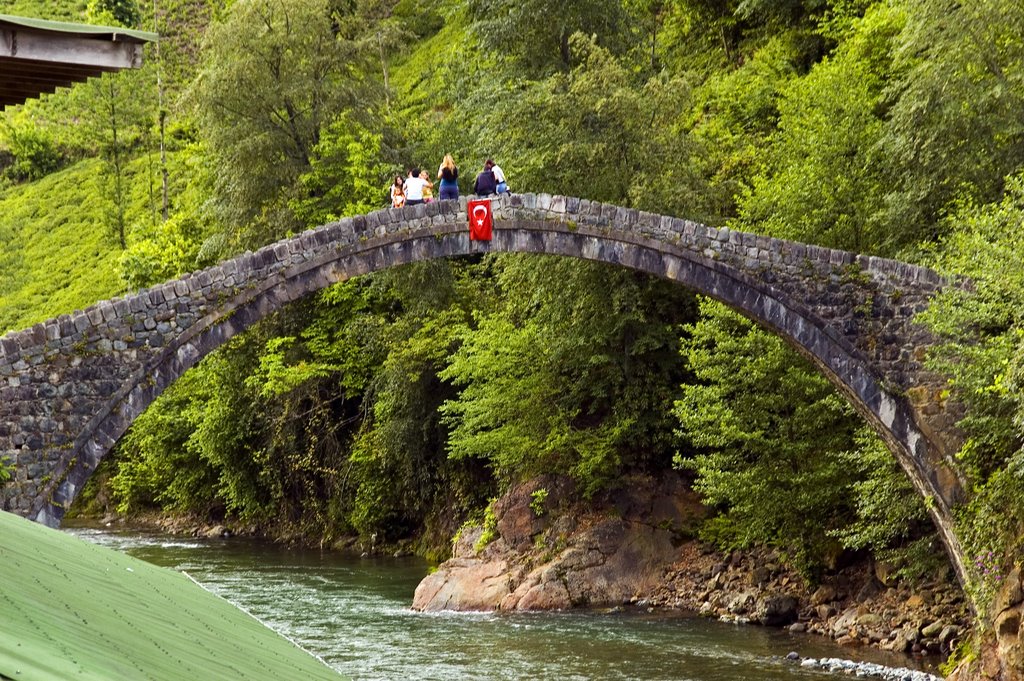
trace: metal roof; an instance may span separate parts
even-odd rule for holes
[[[128,679],[247,681],[252,679],[330,681],[343,678],[324,663],[225,600],[204,590],[184,575],[81,540],[5,512],[0,515],[0,678],[22,681],[105,681]]]
[[[111,71],[140,67],[142,62],[142,47],[144,43],[158,40],[158,34],[119,27],[98,26],[51,21],[0,14],[0,108],[21,103],[27,100]]]

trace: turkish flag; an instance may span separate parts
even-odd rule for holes
[[[467,206],[470,234],[470,239],[480,241],[488,241],[492,240],[493,218],[491,208],[491,203],[489,199],[473,200],[468,202]]]

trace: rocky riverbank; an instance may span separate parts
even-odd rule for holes
[[[419,584],[412,607],[419,610],[534,610],[623,605],[684,609],[729,621],[776,626],[830,637],[847,646],[868,645],[899,652],[946,654],[968,630],[969,614],[961,592],[950,579],[911,586],[898,579],[891,565],[863,561],[825,576],[820,583],[810,587],[774,552],[765,550],[724,554],[692,538],[704,507],[677,476],[669,475],[659,480],[638,478],[618,492],[585,505],[575,504],[570,481],[548,477],[523,484],[495,503],[492,526],[464,528],[454,546],[453,556]]]
[[[667,571],[661,585],[644,600],[654,606],[688,609],[725,620],[787,627],[792,631],[825,635],[844,645],[870,645],[897,652],[947,654],[968,630],[969,622],[968,608],[958,588],[951,581],[935,581],[911,586],[896,578],[890,565],[882,563],[857,563],[824,577],[813,589],[781,562],[777,553],[770,551],[735,552],[725,555],[697,542],[689,542],[680,548],[678,559]]]

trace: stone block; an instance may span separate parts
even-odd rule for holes
[[[600,207],[600,218],[598,224],[602,226],[608,226],[614,229],[622,229],[622,225],[618,222],[619,214],[619,207],[609,204],[602,204]]]
[[[90,326],[97,326],[103,323],[103,317],[102,313],[98,307],[94,305],[86,309],[85,314],[88,320]]]
[[[110,322],[116,320],[116,315],[112,303],[109,301],[102,301],[97,305],[104,322]]]

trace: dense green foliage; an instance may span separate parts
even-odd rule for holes
[[[826,554],[829,532],[848,520],[849,508],[836,507],[836,499],[848,500],[849,468],[840,455],[850,443],[858,422],[852,411],[818,373],[793,359],[781,341],[717,305],[704,307],[702,320],[690,328],[685,350],[689,364],[693,367],[698,381],[686,386],[676,408],[682,430],[698,453],[690,457],[680,457],[680,464],[698,472],[697,489],[710,504],[720,505],[724,512],[709,524],[708,534],[718,541],[740,546],[761,542],[777,542],[784,548],[797,547],[799,566],[806,568]]]
[[[486,156],[500,161],[514,190],[565,193],[797,240],[929,263],[973,278],[974,285],[944,295],[925,320],[948,342],[931,361],[951,378],[949,395],[968,406],[961,466],[975,488],[961,512],[961,535],[972,553],[1001,552],[1021,533],[1021,337],[1024,129],[1021,125],[1024,8],[1012,0],[702,0],[566,2],[466,0],[435,8],[403,0],[158,0],[153,5],[103,0],[71,6],[39,0],[0,0],[0,10],[61,19],[113,21],[154,28],[166,36],[140,71],[105,77],[0,115],[0,231],[8,245],[0,262],[0,325],[9,329],[174,276],[301,229],[385,204],[389,176],[416,165],[432,170],[446,152],[460,162],[463,193]],[[335,286],[274,316],[203,361],[136,422],[110,465],[109,492],[122,511],[150,508],[297,526],[311,535],[425,536],[434,546],[511,484],[542,472],[569,475],[586,495],[614,486],[624,473],[683,469],[716,512],[704,534],[724,546],[775,545],[810,575],[844,549],[872,551],[912,571],[926,566],[933,541],[923,507],[879,442],[821,377],[778,340],[722,308],[635,273],[555,258],[497,257],[418,265]]]
[[[1024,461],[1021,448],[1024,439],[1024,371],[1020,344],[1024,338],[1024,268],[1024,232],[1024,175],[1010,177],[1003,200],[983,206],[968,204],[960,207],[950,219],[958,228],[936,249],[935,264],[940,270],[970,277],[971,286],[948,291],[926,312],[925,321],[947,341],[931,362],[935,368],[949,375],[951,387],[968,408],[961,425],[969,436],[958,457],[961,468],[973,487],[972,501],[960,511],[961,536],[970,558],[981,563],[974,586],[982,601],[993,592],[1007,565],[1015,558],[1024,524]]]
[[[684,375],[679,356],[679,324],[693,317],[692,296],[667,283],[601,265],[558,259],[503,258],[495,262],[497,293],[504,302],[498,309],[478,314],[471,325],[459,330],[460,345],[441,375],[462,389],[458,396],[441,407],[446,421],[452,428],[447,445],[454,459],[472,457],[488,461],[502,484],[508,484],[530,476],[553,472],[573,476],[586,494],[611,486],[625,470],[665,468],[672,456],[670,406]]]
[[[682,431],[693,448],[677,457],[679,465],[697,472],[696,488],[708,503],[721,507],[722,513],[708,522],[704,536],[729,547],[771,543],[790,553],[795,565],[811,575],[832,559],[843,544],[851,548],[890,549],[887,555],[910,573],[929,564],[914,552],[897,550],[914,539],[926,517],[924,508],[880,441],[866,431],[851,409],[816,370],[794,357],[781,341],[716,303],[703,305],[701,321],[691,326],[683,349],[697,381],[684,387],[676,408]]]

